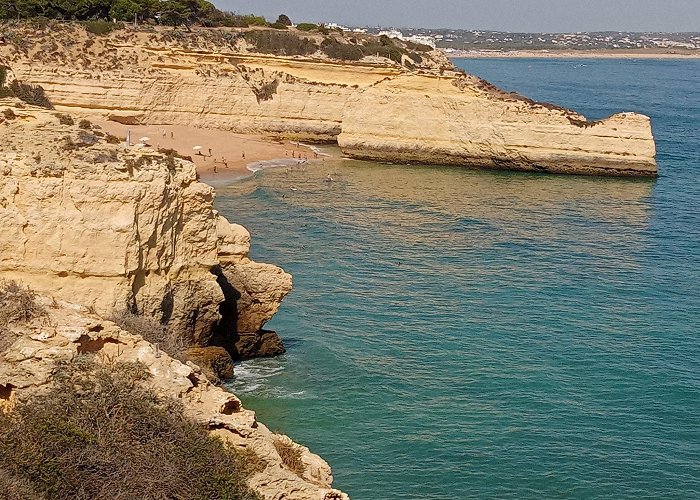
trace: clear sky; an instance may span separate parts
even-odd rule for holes
[[[274,21],[279,13],[285,13],[295,22],[336,22],[340,24],[405,27],[435,27],[532,32],[614,31],[700,31],[700,0],[210,0],[221,9],[244,14],[255,13]]]

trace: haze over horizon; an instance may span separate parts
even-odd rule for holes
[[[463,29],[526,32],[630,31],[643,32],[700,32],[700,0],[588,0],[584,2],[577,0],[434,0],[385,0],[381,2],[366,0],[347,2],[343,0],[305,0],[301,1],[267,0],[210,0],[220,9],[244,14],[255,13],[274,21],[279,14],[285,13],[295,22],[332,22],[356,26],[380,26]]]

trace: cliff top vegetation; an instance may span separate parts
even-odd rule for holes
[[[271,25],[263,17],[252,15],[241,15],[222,11],[206,0],[55,0],[0,0],[0,19],[8,20],[17,19],[71,20],[89,22],[131,21],[150,22],[167,25],[198,25],[212,27],[222,26],[231,27],[266,26]],[[285,26],[292,23],[287,16],[281,15],[276,24]]]
[[[260,498],[247,487],[247,476],[257,471],[261,463],[255,455],[248,456],[211,437],[203,427],[185,417],[180,401],[160,396],[147,387],[149,374],[144,365],[134,363],[98,364],[84,355],[58,369],[52,389],[19,403],[9,414],[0,413],[0,490],[11,500],[42,499],[138,498],[147,499],[172,498],[246,500]]]

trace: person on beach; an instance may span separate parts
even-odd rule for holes
[[[208,150],[210,158],[212,155],[212,149],[210,148]]]
[[[242,159],[245,159],[246,155],[245,157],[245,152],[242,152]]]
[[[332,174],[328,173],[325,179],[325,182],[333,182],[334,180],[331,175]]]
[[[216,164],[214,164],[213,171],[216,175],[217,172],[217,168]]]
[[[171,139],[174,139],[174,133],[172,130],[171,132],[170,136],[171,134]]]

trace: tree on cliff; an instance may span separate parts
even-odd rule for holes
[[[216,19],[226,19],[227,15],[223,13],[207,0],[63,0],[0,0],[0,15],[1,19],[44,17],[52,19],[75,20],[82,21],[100,19],[110,19],[114,18],[124,21],[133,20],[135,16],[142,20],[155,19],[157,14],[161,14],[160,18],[164,23],[177,25],[182,24],[190,25],[198,22],[204,24]]]
[[[122,21],[131,21],[137,18],[144,20],[151,17],[156,14],[157,11],[161,3],[154,0],[115,0],[112,5],[109,11],[110,18]]]
[[[284,14],[280,14],[275,24],[279,24],[287,26],[292,26],[292,22],[290,18],[286,15]]]

